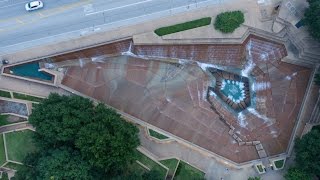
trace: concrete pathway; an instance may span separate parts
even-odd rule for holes
[[[259,175],[252,167],[246,167],[238,169],[233,168],[225,162],[221,162],[214,158],[215,157],[210,157],[175,141],[168,142],[164,143],[158,143],[154,140],[147,136],[145,132],[145,128],[140,128],[140,135],[141,145],[152,154],[159,159],[163,159],[175,157],[184,161],[200,169],[206,173],[206,179],[211,180],[221,180],[222,177],[225,180],[246,180],[250,177],[260,176],[264,180],[283,180],[284,171],[272,171],[263,175]]]
[[[147,150],[154,154],[154,155],[160,159],[174,157],[176,157],[200,169],[206,173],[206,178],[210,180],[219,180],[222,178],[226,180],[247,180],[248,177],[253,176],[259,176],[252,167],[248,167],[239,169],[235,169],[228,165],[204,154],[200,152],[190,148],[177,142],[163,143],[158,143],[153,140],[149,139],[145,135],[144,129],[141,129],[140,134],[141,145]]]
[[[0,89],[4,89],[13,91],[17,91],[32,95],[43,96],[41,97],[46,97],[52,92],[58,93],[61,94],[70,94],[70,93],[60,88],[46,85],[38,83],[22,80],[15,78],[14,78],[3,76],[0,75]]]
[[[23,129],[33,129],[33,127],[27,122],[20,122],[22,123],[11,124],[13,125],[1,126],[0,129],[0,133],[4,133],[6,132],[18,130]]]

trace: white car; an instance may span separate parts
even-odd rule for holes
[[[34,1],[30,2],[25,5],[25,9],[28,11],[32,11],[38,9],[43,8],[43,2],[41,1]]]

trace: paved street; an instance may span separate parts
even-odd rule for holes
[[[0,0],[0,55],[11,46],[40,39],[44,42],[49,37],[55,36],[55,40],[62,37],[57,35],[70,32],[63,37],[74,35],[79,36],[85,35],[95,30],[95,32],[105,30],[105,26],[110,27],[135,23],[136,21],[147,20],[156,15],[159,17],[163,15],[168,15],[193,9],[208,4],[218,4],[224,0],[120,0],[122,1],[111,0],[44,0],[44,8],[32,12],[28,12],[23,8],[28,1],[24,0]],[[124,22],[121,24],[115,24],[115,22]]]

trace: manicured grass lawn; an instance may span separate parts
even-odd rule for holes
[[[284,160],[277,160],[279,161],[274,161],[274,163],[277,169],[278,168],[282,168],[284,164]]]
[[[5,152],[3,138],[3,134],[1,134],[0,137],[0,166],[4,164],[6,161]]]
[[[205,174],[205,173],[193,167],[182,161],[180,161],[178,168],[175,175],[174,180],[204,180]]]
[[[7,121],[8,115],[0,115],[0,126],[6,125],[11,123]]]
[[[151,129],[149,129],[149,133],[151,137],[152,136],[153,137],[161,140],[168,139],[168,137],[155,131]]]
[[[205,17],[207,18],[203,18],[183,23],[170,26],[160,28],[155,30],[154,32],[159,36],[163,36],[165,35],[174,33],[191,29],[203,26],[209,25],[211,22],[211,17]]]
[[[33,96],[22,94],[14,92],[13,93],[14,98],[19,99],[31,101],[40,102],[44,99],[42,98],[41,98]]]
[[[169,176],[173,176],[175,170],[177,166],[179,161],[177,159],[174,158],[170,159],[162,160],[159,162],[169,168],[168,176],[169,174]]]
[[[33,143],[32,138],[33,132],[29,130],[23,130],[25,131],[20,131],[7,133],[5,134],[7,149],[8,155],[8,159],[11,160],[19,162],[23,162],[22,161],[27,154],[32,152],[36,150],[36,148]]]
[[[143,164],[151,170],[155,170],[159,172],[163,178],[164,180],[167,172],[167,170],[154,161],[143,154],[141,152],[137,151],[138,158],[136,159]]]
[[[10,92],[6,91],[0,90],[0,96],[2,97],[11,98]]]
[[[9,162],[3,167],[6,167],[11,169],[18,170],[19,168],[19,167],[23,166],[23,165],[10,162]]]

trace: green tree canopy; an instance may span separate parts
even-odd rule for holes
[[[48,98],[36,106],[29,118],[30,123],[36,128],[34,139],[40,150],[32,154],[28,155],[24,162],[25,166],[18,170],[16,179],[20,180],[39,179],[52,179],[56,180],[73,179],[105,179],[105,177],[113,178],[122,174],[122,170],[125,171],[127,164],[135,159],[135,148],[139,145],[138,130],[134,125],[126,121],[115,111],[102,104],[96,106],[88,99],[77,96],[61,96],[57,94],[51,94]],[[138,180],[142,175],[128,174],[127,177],[137,177]]]
[[[309,32],[315,39],[320,40],[320,4],[320,0],[308,0],[309,4],[309,6],[306,10],[304,15],[305,17],[303,21],[308,27],[308,30]]]
[[[47,155],[41,157],[37,163],[36,167],[36,171],[38,172],[40,179],[71,179],[84,180],[91,179],[90,174],[89,176],[89,171],[91,167],[88,162],[84,161],[80,155],[80,153],[76,151],[66,148],[62,148],[60,149],[50,150]]]
[[[308,133],[301,138],[296,140],[295,145],[296,159],[295,159],[297,167],[308,173],[320,176],[320,133],[318,129],[314,129]]]
[[[310,175],[307,174],[307,173],[300,169],[295,167],[290,167],[292,168],[289,168],[287,172],[284,177],[285,177],[286,180],[310,180],[312,179]]]
[[[88,159],[91,164],[97,167],[102,168],[117,170],[122,167],[126,167],[127,163],[132,162],[136,157],[132,155],[136,152],[134,150],[139,144],[138,129],[130,123],[125,121],[113,110],[106,108],[103,104],[99,104],[95,109],[95,115],[90,123],[86,125],[79,131],[77,140],[76,141],[76,147],[79,148],[84,157]]]
[[[60,143],[68,143],[72,144],[74,141],[79,129],[90,122],[93,115],[93,111],[94,107],[92,103],[89,99],[83,98],[79,96],[61,96],[57,94],[50,94],[49,98],[42,101],[33,111],[29,118],[29,122],[36,128],[36,136],[39,137],[35,140],[40,140],[40,148],[44,143],[49,143],[49,145],[56,147]]]
[[[241,25],[245,21],[244,16],[244,14],[240,11],[230,11],[232,12],[228,12],[220,13],[216,18],[214,24],[215,29],[220,31],[224,33],[231,33]]]

